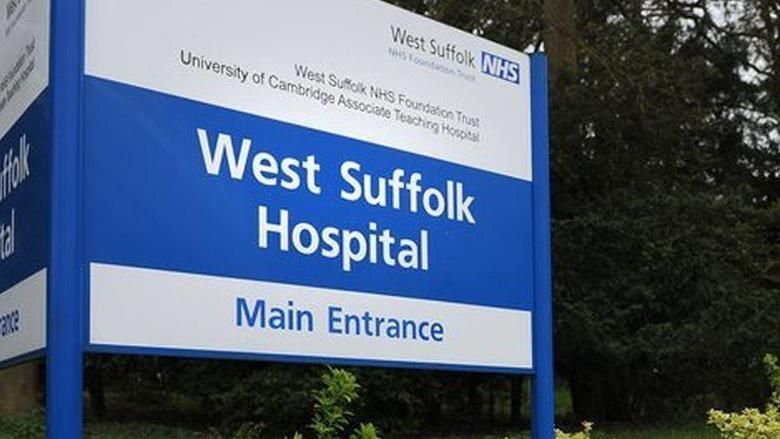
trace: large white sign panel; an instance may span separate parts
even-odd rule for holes
[[[288,122],[531,181],[529,56],[378,1],[354,0],[323,1],[301,0],[274,1],[239,0],[216,3],[208,0],[86,0],[86,74]]]
[[[392,297],[367,293],[335,291],[326,289],[98,264],[91,264],[91,342],[101,345],[231,352],[262,352],[270,355],[303,356],[337,359],[359,358],[370,361],[402,361],[501,368],[531,368],[531,344],[517,341],[531,339],[531,312]]]
[[[8,131],[38,96],[48,86],[49,76],[49,0],[5,0],[0,15],[0,140]]]

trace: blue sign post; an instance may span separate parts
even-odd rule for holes
[[[53,147],[52,166],[52,231],[48,334],[48,349],[46,359],[46,411],[47,437],[59,439],[83,437],[82,414],[83,357],[82,332],[86,316],[83,308],[84,278],[82,244],[82,115],[83,39],[84,31],[82,2],[54,1],[52,13],[52,75],[53,103],[52,130]]]
[[[329,3],[306,0],[261,3],[235,0],[215,11],[207,0],[88,0],[51,5],[50,123],[42,132],[50,132],[50,212],[44,215],[51,239],[41,263],[49,300],[41,307],[47,367],[47,423],[49,438],[81,437],[83,353],[140,354],[517,373],[532,376],[533,438],[552,439],[554,423],[546,59],[543,55],[529,56],[377,1],[351,0]],[[2,298],[32,295],[14,285]],[[210,34],[216,23],[232,23]],[[295,30],[274,25],[295,22]],[[189,20],[176,19],[186,7]],[[297,29],[317,38],[302,38]]]
[[[551,254],[551,235],[549,158],[548,83],[546,55],[536,54],[531,58],[533,144],[534,176],[534,239],[535,268],[534,275],[535,314],[534,327],[534,356],[536,369],[533,377],[531,414],[533,439],[548,439],[553,437],[555,409],[554,390],[553,333]]]

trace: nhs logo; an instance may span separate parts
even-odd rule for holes
[[[516,84],[520,84],[520,65],[517,63],[501,57],[482,51],[481,69],[482,73],[496,77]]]

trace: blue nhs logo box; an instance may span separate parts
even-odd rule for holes
[[[520,64],[493,54],[482,51],[481,69],[482,73],[517,84],[520,84]]]

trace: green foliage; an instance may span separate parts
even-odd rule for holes
[[[353,415],[351,407],[358,399],[360,386],[353,374],[343,369],[329,367],[321,376],[320,381],[321,386],[310,393],[314,403],[314,411],[311,421],[310,426],[317,439],[341,439]],[[232,439],[258,439],[269,436],[263,423],[245,422],[228,437]],[[380,439],[377,428],[371,423],[359,425],[349,437],[349,439]],[[225,437],[217,431],[212,431],[209,437],[220,438]],[[305,439],[301,433],[295,432],[292,439]]]
[[[423,371],[393,370],[374,368],[361,368],[353,370],[361,384],[361,395],[360,404],[355,406],[356,416],[365,419],[370,419],[382,426],[384,431],[392,431],[394,435],[406,437],[419,434],[424,425],[430,428],[437,423],[436,412],[446,400],[453,401],[460,393],[461,397],[466,391],[452,375],[439,372]]]
[[[765,411],[751,408],[745,409],[738,413],[727,413],[717,410],[709,410],[709,423],[715,426],[721,433],[722,439],[775,439],[780,438],[780,411],[778,404],[780,400],[780,370],[777,357],[768,354],[764,360],[771,385],[773,389],[772,398]]]
[[[766,367],[768,377],[773,392],[770,404],[777,408],[780,407],[780,365],[776,356],[769,354],[767,354],[764,359],[764,363]]]
[[[379,433],[377,429],[373,424],[369,423],[365,424],[361,423],[357,429],[349,436],[349,439],[379,439]]]
[[[315,366],[215,361],[192,361],[165,359],[160,361],[146,375],[145,381],[155,378],[154,386],[164,389],[163,395],[158,395],[155,400],[175,399],[172,395],[179,395],[178,399],[186,400],[185,408],[195,414],[195,421],[213,423],[223,431],[235,431],[242,426],[260,422],[265,436],[282,436],[287,432],[306,427],[311,418],[311,390],[317,387],[321,379],[321,367]],[[130,389],[122,393],[134,392],[133,387],[139,387],[136,383],[130,382]]]
[[[237,431],[233,434],[231,439],[260,439],[264,430],[263,424],[251,422],[248,422],[241,425]]]
[[[0,418],[0,431],[7,431],[12,438],[17,439],[43,439],[45,436],[45,428],[44,415],[42,411],[35,411],[25,416],[10,418]]]
[[[583,430],[579,432],[575,433],[566,433],[558,429],[555,430],[555,439],[591,439],[591,435],[593,423],[587,422],[582,422]]]
[[[322,387],[313,392],[314,406],[314,413],[310,427],[314,432],[317,439],[337,439],[341,438],[353,414],[349,407],[358,399],[358,391],[360,387],[355,376],[346,370],[328,367],[327,371],[321,376]],[[380,439],[377,428],[371,423],[365,424],[361,423],[348,438],[351,439]],[[302,435],[296,432],[293,439],[303,439]]]
[[[343,369],[329,368],[327,373],[322,376],[323,387],[314,393],[315,407],[314,417],[310,426],[318,439],[337,439],[349,422],[349,417],[354,414],[348,408],[357,398],[359,386],[354,375]]]
[[[751,84],[742,73],[751,59],[750,42],[738,27],[753,27],[754,22],[720,11],[710,2],[623,1],[607,2],[577,0],[580,55],[576,73],[551,84],[553,228],[557,358],[561,373],[572,385],[576,416],[595,420],[668,419],[698,415],[713,403],[733,407],[759,402],[763,384],[757,377],[757,356],[780,348],[780,290],[777,283],[780,177],[780,137],[770,138],[769,133],[780,126],[780,113],[766,105],[769,90]],[[762,107],[761,128],[753,114],[739,109]],[[778,2],[742,1],[746,10]]]
[[[780,438],[780,413],[776,407],[770,405],[764,413],[757,409],[745,409],[738,413],[726,413],[716,410],[709,411],[709,422],[714,425],[720,430],[722,438],[727,439],[775,439]]]
[[[151,424],[125,423],[102,423],[98,424],[87,424],[85,438],[94,439],[191,439],[199,438],[202,439],[220,439],[224,436],[209,432],[202,434],[196,433],[190,430],[162,426]],[[4,438],[0,434],[0,438]]]

